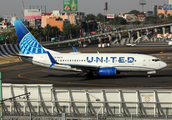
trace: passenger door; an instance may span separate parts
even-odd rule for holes
[[[147,62],[146,58],[143,58],[143,66],[147,66]]]

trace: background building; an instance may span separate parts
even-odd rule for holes
[[[70,21],[66,20],[61,19],[63,18],[57,17],[50,17],[46,19],[46,24],[48,24],[52,26],[57,26],[60,30],[60,31],[64,30],[62,29],[64,24],[70,24]]]
[[[85,13],[83,12],[72,12],[62,13],[61,15],[60,11],[56,10],[55,10],[50,14],[51,13],[46,14],[48,13],[42,13],[41,23],[41,27],[45,27],[47,24],[55,26],[60,27],[60,31],[62,26],[61,27],[60,23],[67,24],[65,23],[69,24],[67,23],[73,24],[77,24],[79,25],[83,23],[81,22],[85,22]]]
[[[154,5],[153,10],[153,14],[156,15],[157,15],[157,11],[158,7],[157,5]]]
[[[169,4],[172,4],[172,0],[169,0]]]

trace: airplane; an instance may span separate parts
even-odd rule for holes
[[[102,76],[115,76],[116,74],[120,74],[120,72],[147,72],[148,77],[150,77],[150,74],[154,74],[157,71],[166,67],[167,65],[166,63],[155,57],[148,55],[141,54],[121,53],[98,53],[100,52],[94,53],[81,53],[79,52],[73,47],[74,52],[68,53],[61,53],[51,50],[45,48],[41,46],[38,42],[23,24],[19,21],[14,21],[15,28],[20,48],[21,52],[18,55],[19,57],[22,61],[31,63],[35,65],[42,66],[48,68],[65,71],[81,72],[86,73],[86,78],[91,78],[95,75]]]

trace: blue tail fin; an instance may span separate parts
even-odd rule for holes
[[[74,52],[78,52],[75,47],[72,46]]]
[[[22,54],[37,54],[46,53],[46,52],[38,42],[33,36],[27,29],[20,21],[14,21],[14,24],[16,32],[18,39],[19,44],[21,51]]]

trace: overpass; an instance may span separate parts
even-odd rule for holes
[[[48,43],[41,43],[42,45],[46,47],[51,46],[61,46],[62,44],[66,44],[68,46],[74,46],[72,45],[76,43],[78,44],[82,44],[86,42],[88,43],[92,43],[94,41],[93,38],[96,39],[95,42],[95,43],[99,43],[106,40],[106,42],[108,42],[117,41],[112,43],[120,44],[123,43],[122,45],[126,43],[133,43],[135,38],[137,42],[138,41],[139,41],[141,35],[144,34],[146,35],[146,37],[150,34],[150,30],[153,34],[151,34],[151,38],[155,40],[154,35],[154,34],[159,32],[159,30],[161,34],[165,34],[166,32],[171,33],[172,33],[172,23],[167,23],[165,24],[156,25],[152,25],[144,26],[142,28],[142,25],[138,26],[130,26],[131,28],[126,30],[110,31],[104,33],[100,33],[93,35],[88,35],[84,37],[81,38],[81,42],[79,38],[70,39],[63,41]],[[9,29],[4,29],[0,31],[8,30],[7,31],[11,30]],[[114,27],[114,26],[105,26],[108,27]],[[136,38],[132,37],[135,36],[136,36]],[[116,26],[115,27],[119,27],[120,26]]]
[[[119,42],[125,38],[127,38],[131,40],[128,41],[134,41],[132,40],[131,39],[135,39],[131,37],[136,36],[137,36],[136,39],[139,39],[142,33],[145,33],[146,36],[150,34],[150,30],[153,33],[151,37],[154,39],[155,39],[153,35],[156,33],[160,32],[158,31],[163,32],[160,34],[165,34],[167,30],[168,33],[172,33],[172,23],[166,23],[168,24],[155,25],[140,27],[142,26],[136,26],[140,28],[133,28],[125,30],[111,31],[110,31],[103,33],[99,33],[94,35],[90,35],[83,37],[81,37],[81,41],[80,40],[80,38],[76,38],[63,41],[56,42],[50,43],[42,43],[43,46],[47,46],[58,45],[60,46],[60,44],[68,44],[68,46],[69,46],[73,45],[70,43],[76,43],[81,44],[81,42],[83,43],[85,43],[86,40],[89,44],[90,43],[92,42],[92,38],[94,38],[98,40],[97,43],[98,41],[98,43],[102,41],[102,39],[107,39],[108,39],[108,43],[109,42],[116,39],[116,41],[120,41]],[[103,38],[102,37],[103,35]],[[106,38],[105,37],[106,35]]]

